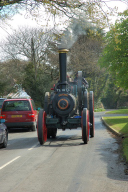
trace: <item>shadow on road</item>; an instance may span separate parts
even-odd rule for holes
[[[80,136],[74,136],[74,135],[69,137],[67,134],[67,136],[65,135],[60,135],[62,136],[58,136],[54,139],[51,139],[53,138],[47,140],[47,143],[49,144],[45,144],[44,147],[62,147],[60,146],[64,147],[75,146],[85,145],[82,140],[82,137]]]

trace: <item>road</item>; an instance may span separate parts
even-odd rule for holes
[[[0,192],[128,192],[128,175],[125,175],[124,171],[126,167],[125,167],[124,163],[120,158],[118,151],[119,147],[116,139],[106,128],[101,121],[101,116],[103,116],[103,113],[95,113],[95,137],[90,139],[88,144],[84,145],[81,138],[81,129],[73,130],[65,130],[67,131],[58,130],[57,139],[50,139],[42,146],[39,145],[36,132],[15,131],[9,133],[9,138],[8,147],[5,149],[0,148]]]

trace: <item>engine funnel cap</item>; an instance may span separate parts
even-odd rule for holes
[[[67,49],[61,48],[63,49],[59,49],[58,52],[61,53],[66,53],[70,51]]]

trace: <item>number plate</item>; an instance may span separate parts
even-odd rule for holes
[[[18,117],[22,117],[22,115],[11,115],[12,118]]]

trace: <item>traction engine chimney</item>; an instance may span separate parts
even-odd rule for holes
[[[65,54],[69,51],[66,49],[59,49],[58,53],[59,51],[59,62],[60,76],[60,83],[59,84],[61,85],[61,89],[66,90],[67,80],[66,82],[67,70],[67,54]]]

